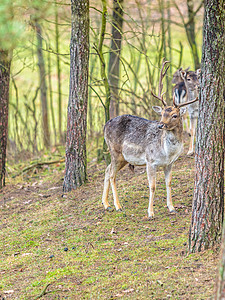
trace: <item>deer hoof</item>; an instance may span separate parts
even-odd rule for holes
[[[153,216],[149,216],[148,219],[151,220],[149,221],[154,220],[154,214]]]
[[[187,155],[190,156],[194,155],[194,152],[192,151],[188,151]]]
[[[112,209],[110,206],[106,208],[106,211],[110,211],[109,212],[113,211],[113,207]]]
[[[172,214],[176,214],[177,213],[175,209],[174,209],[169,212]]]
[[[122,208],[120,208],[116,210],[119,212],[122,212]]]

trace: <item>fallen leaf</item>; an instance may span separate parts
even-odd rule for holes
[[[14,290],[10,290],[6,291],[2,291],[6,294],[9,294],[14,293]]]
[[[116,234],[117,233],[114,229],[113,227],[110,233],[112,234]]]
[[[161,286],[163,286],[163,283],[159,280],[157,280],[157,283]]]
[[[134,291],[134,289],[132,288],[130,289],[124,290],[123,293],[130,293]]]
[[[32,255],[34,253],[24,253],[20,256],[25,256]]]

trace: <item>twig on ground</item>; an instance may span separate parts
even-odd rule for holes
[[[16,174],[11,177],[14,178],[32,169],[32,168],[39,167],[43,165],[49,165],[57,163],[61,163],[65,161],[65,158],[62,159],[53,161],[45,162],[39,162],[26,167],[20,171]]]
[[[42,292],[37,296],[36,296],[34,300],[35,300],[40,298],[49,292],[46,292],[47,288],[52,284],[50,283],[48,283],[44,288]]]
[[[48,283],[44,288],[42,292],[37,296],[33,299],[36,300],[42,297],[47,294],[61,291],[63,290],[58,290],[46,291],[47,289],[51,284],[52,283]]]

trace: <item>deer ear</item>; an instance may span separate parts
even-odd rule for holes
[[[184,81],[184,77],[185,79],[187,74],[186,71],[183,70],[181,71],[180,72],[181,77]]]
[[[183,116],[186,112],[186,107],[181,107],[180,110],[180,116]]]
[[[197,76],[200,76],[201,72],[201,69],[197,69],[196,72]]]
[[[157,114],[161,115],[162,109],[161,107],[157,106],[152,106],[152,108]]]

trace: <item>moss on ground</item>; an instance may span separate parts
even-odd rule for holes
[[[165,299],[208,299],[212,297],[217,267],[217,249],[207,251],[200,253],[188,255],[187,250],[188,233],[190,221],[194,174],[193,167],[193,159],[183,156],[174,166],[172,186],[173,200],[178,213],[170,214],[166,207],[166,195],[163,172],[158,172],[157,185],[154,207],[155,213],[155,219],[150,221],[147,217],[148,197],[148,189],[145,168],[135,168],[135,175],[131,174],[127,167],[119,173],[117,183],[119,196],[123,208],[123,212],[105,212],[101,204],[101,196],[104,178],[104,164],[89,163],[88,183],[62,198],[62,181],[63,177],[62,166],[50,166],[47,173],[45,169],[16,179],[15,184],[10,178],[7,186],[1,194],[0,219],[0,250],[1,254],[0,267],[0,296],[14,299],[35,299],[44,289],[47,285],[45,299]],[[112,192],[109,198],[112,204]]]

